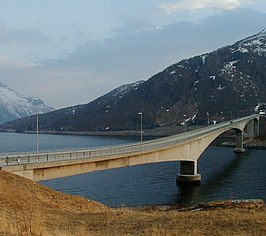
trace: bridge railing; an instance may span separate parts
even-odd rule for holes
[[[34,163],[39,162],[60,161],[65,160],[86,158],[101,157],[105,157],[118,155],[125,154],[143,152],[148,152],[164,148],[182,143],[187,141],[193,138],[196,138],[223,128],[228,128],[231,124],[231,126],[249,119],[253,119],[258,115],[253,115],[246,117],[213,125],[212,125],[196,130],[192,131],[158,139],[148,141],[116,146],[109,147],[105,147],[94,149],[70,151],[52,152],[47,153],[39,152],[41,153],[28,154],[8,155],[0,157],[0,165],[12,165]]]

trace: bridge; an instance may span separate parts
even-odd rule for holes
[[[201,177],[197,170],[198,165],[197,162],[204,150],[221,134],[229,130],[235,130],[235,138],[236,144],[234,152],[244,152],[243,143],[243,134],[245,133],[251,137],[259,134],[259,115],[255,114],[249,116],[212,125],[196,130],[154,140],[124,145],[94,149],[73,151],[69,152],[57,152],[13,155],[1,157],[0,160],[1,169],[5,171],[14,173],[32,180],[37,181],[45,180],[69,176],[108,169],[138,165],[149,163],[176,161],[180,161],[180,172],[177,176],[177,183],[200,183]]]

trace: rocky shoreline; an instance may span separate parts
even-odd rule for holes
[[[260,209],[258,208],[263,208],[266,206],[264,200],[262,199],[237,199],[233,200],[229,200],[217,201],[201,203],[196,205],[190,206],[186,206],[164,205],[147,206],[133,207],[128,207],[128,209],[138,211],[168,211],[187,212],[191,212],[208,210],[212,210],[222,208],[255,208]]]
[[[257,137],[255,138],[245,138],[244,141],[243,146],[244,144],[244,148],[249,149],[259,149],[266,150],[266,140]],[[217,146],[224,147],[235,147],[235,141],[233,140],[228,140],[230,141],[221,142],[223,143],[218,143]]]

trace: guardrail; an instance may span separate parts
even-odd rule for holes
[[[151,152],[151,151],[165,148],[181,143],[185,142],[191,139],[199,137],[224,128],[225,130],[229,127],[235,125],[244,121],[254,119],[258,115],[252,115],[250,116],[221,123],[215,125],[211,125],[200,129],[179,134],[154,140],[147,141],[123,145],[108,147],[104,147],[95,149],[67,151],[57,152],[43,153],[43,152],[32,154],[23,154],[0,156],[0,166],[7,165],[29,164],[30,163],[43,162],[58,161],[65,160],[86,158],[99,157],[105,157],[131,153],[144,152]]]

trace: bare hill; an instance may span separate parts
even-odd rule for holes
[[[49,235],[120,235],[232,235],[266,235],[266,212],[265,205],[262,201],[251,203],[229,201],[204,205],[195,208],[177,209],[174,207],[160,208],[156,207],[150,207],[139,209],[111,209],[100,204],[81,197],[73,196],[57,192],[49,189],[39,184],[12,174],[0,171],[0,202],[1,206],[0,217],[0,235],[25,235],[29,236],[40,235],[44,236]]]
[[[24,235],[30,235],[39,232],[40,228],[44,232],[49,232],[49,228],[55,230],[57,227],[59,231],[65,226],[61,225],[62,221],[68,225],[72,225],[77,223],[74,216],[86,213],[92,214],[106,212],[110,210],[109,208],[101,204],[81,197],[69,195],[54,191],[37,183],[31,181],[22,177],[2,171],[0,171],[0,203],[1,207],[0,220],[0,233],[23,232],[27,233]]]

